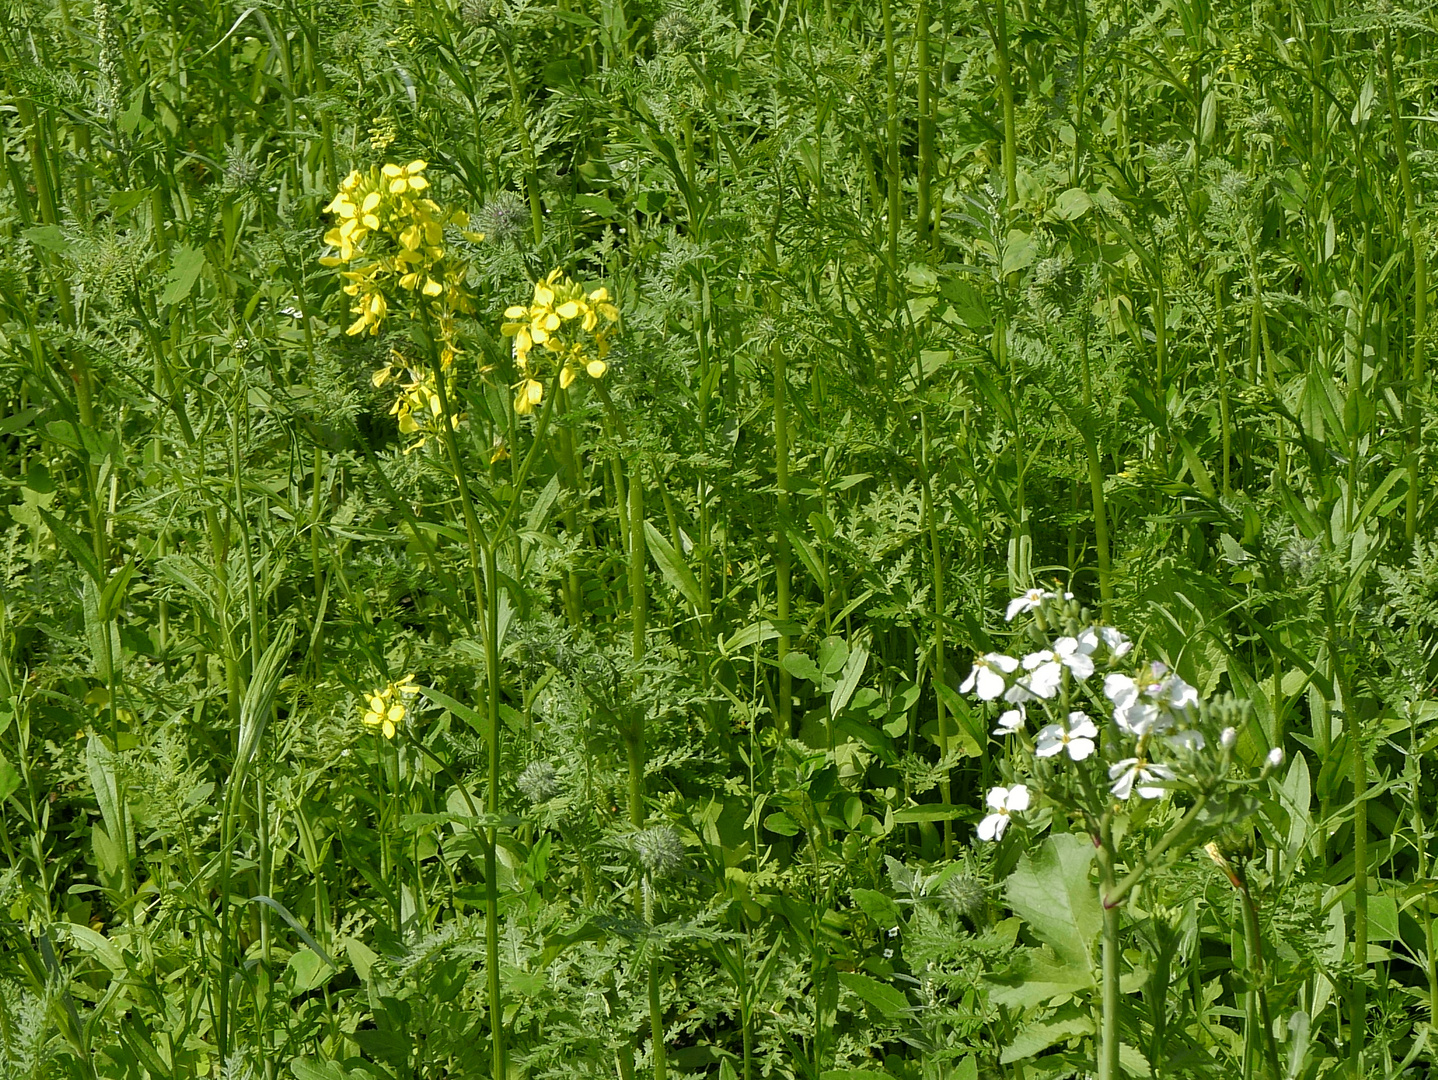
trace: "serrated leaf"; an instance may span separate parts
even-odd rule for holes
[[[1023,855],[1006,885],[1006,896],[1010,907],[1023,918],[1035,935],[1051,946],[1063,962],[1092,967],[1092,947],[1101,930],[1102,916],[1097,890],[1089,881],[1089,868],[1096,852],[1090,839],[1069,832],[1049,836],[1032,856]]]

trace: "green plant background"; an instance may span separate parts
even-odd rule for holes
[[[1223,838],[1254,896],[1267,964],[1252,963],[1239,894],[1201,851],[1146,882],[1123,906],[1122,1067],[1130,1076],[1422,1076],[1437,997],[1431,864],[1438,587],[1428,300],[1438,19],[1428,6],[1304,3],[747,0],[254,0],[4,0],[0,8],[0,377],[5,539],[0,554],[0,1077],[490,1077],[499,1027],[509,1075],[837,1080],[1086,1076],[1094,1063],[1096,933],[1090,863],[1065,821],[1030,813],[995,846],[973,842],[984,794],[1010,766],[987,711],[956,693],[975,653],[1010,647],[1002,605],[1022,589],[1059,583],[1200,689],[1253,702],[1235,754],[1247,768],[1284,749],[1248,832]],[[327,202],[350,169],[415,160],[486,239],[457,242],[479,310],[461,323],[454,467],[437,442],[408,454],[372,372],[427,345],[423,326],[396,313],[378,337],[346,337],[349,302],[320,258]],[[581,378],[539,421],[515,416],[501,314],[555,266],[613,295],[623,317],[602,385]],[[360,723],[367,694],[412,672],[426,689],[393,742]],[[499,524],[489,573],[466,541],[466,507]],[[1121,830],[1158,836],[1183,807],[1137,805]],[[1245,999],[1263,992],[1279,1057],[1265,1061]],[[486,886],[498,892],[498,934],[485,934]],[[496,1026],[486,989],[496,971],[504,1003]]]

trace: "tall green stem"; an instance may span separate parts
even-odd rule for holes
[[[1419,489],[1419,445],[1422,421],[1417,403],[1424,391],[1427,300],[1426,241],[1416,209],[1416,198],[1411,172],[1406,127],[1398,99],[1392,30],[1384,30],[1384,49],[1389,105],[1396,147],[1400,185],[1403,193],[1405,217],[1413,258],[1413,300],[1412,341],[1409,359],[1410,388],[1408,394],[1410,413],[1408,476],[1405,519],[1406,537],[1410,545],[1416,536]]]
[[[1100,901],[1102,908],[1101,971],[1101,1010],[1098,1052],[1098,1080],[1120,1080],[1118,1021],[1120,1008],[1121,914],[1118,902],[1108,899],[1115,891],[1115,858],[1111,823],[1107,815],[1101,824],[1097,856],[1100,879]]]

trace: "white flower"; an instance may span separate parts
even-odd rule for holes
[[[1095,648],[1087,642],[1077,637],[1059,637],[1053,644],[1053,652],[1080,682],[1093,674],[1094,665],[1090,655]]]
[[[1110,767],[1109,772],[1110,779],[1115,781],[1111,792],[1119,799],[1128,799],[1135,789],[1142,798],[1149,799],[1159,798],[1166,794],[1166,788],[1151,786],[1156,782],[1174,779],[1173,770],[1164,765],[1144,762],[1137,758],[1127,758]]]
[[[1034,696],[1045,699],[1052,698],[1058,691],[1062,676],[1062,665],[1057,654],[1051,650],[1044,650],[1026,655],[1022,664],[1029,674],[1018,681]]]
[[[993,812],[981,820],[977,829],[979,839],[987,841],[1000,839],[1008,825],[1011,813],[1026,810],[1030,801],[1029,792],[1025,785],[1017,784],[1010,788],[996,787],[990,790],[985,801]]]
[[[1267,763],[1269,767],[1275,768],[1282,764],[1284,757],[1284,752],[1282,747],[1274,747],[1267,755]]]
[[[1176,751],[1181,752],[1196,753],[1202,751],[1206,745],[1206,739],[1201,732],[1193,730],[1183,730],[1168,736],[1165,740],[1168,745]]]
[[[1220,743],[1224,750],[1231,750],[1237,742],[1237,733],[1235,728],[1231,727],[1225,727],[1220,735]]]
[[[1025,727],[1026,711],[1023,705],[1019,704],[1001,714],[998,720],[998,727],[993,731],[994,735],[1004,736],[1016,733]]]
[[[1012,621],[1018,614],[1032,611],[1040,605],[1044,599],[1054,599],[1056,594],[1037,588],[1033,588],[1010,601],[1006,610],[1006,621]]]
[[[1146,693],[1160,703],[1165,704],[1175,712],[1181,712],[1197,704],[1197,690],[1174,673],[1146,688]]]
[[[1038,697],[1026,687],[1020,680],[1007,688],[1003,695],[1003,700],[1011,704],[1020,705]]]
[[[1132,642],[1120,631],[1112,627],[1100,627],[1097,631],[1098,636],[1108,648],[1111,656],[1116,659],[1121,658],[1132,650]]]
[[[1038,734],[1035,754],[1039,757],[1052,757],[1064,749],[1073,761],[1082,761],[1093,753],[1099,732],[1092,720],[1084,712],[1074,711],[1069,714],[1068,727],[1057,724],[1046,725]]]
[[[986,701],[993,700],[1004,692],[1006,683],[1005,676],[1017,670],[1019,663],[1017,659],[1001,654],[989,653],[975,660],[973,668],[960,687],[960,692],[966,694],[976,690],[979,698]]]
[[[1111,673],[1105,677],[1104,694],[1114,704],[1114,719],[1123,730],[1137,737],[1141,737],[1166,725],[1160,724],[1161,718],[1158,706],[1145,699],[1138,686],[1131,677],[1117,673]]]

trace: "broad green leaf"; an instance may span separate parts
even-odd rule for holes
[[[850,891],[854,902],[878,926],[886,929],[898,925],[901,920],[901,912],[894,900],[885,893],[870,889],[855,888]]]
[[[1052,215],[1060,220],[1069,221],[1077,220],[1092,209],[1093,203],[1087,192],[1079,188],[1069,188],[1059,194],[1054,200],[1052,208]]]
[[[858,972],[838,972],[838,978],[846,988],[877,1009],[889,1020],[908,1010],[909,1005],[903,994],[893,987]]]
[[[290,1064],[290,1070],[295,1080],[345,1080],[348,1074],[340,1065],[332,1061],[321,1062],[309,1057],[294,1059]]]
[[[1023,918],[1035,935],[1050,945],[1061,959],[1067,962],[1091,967],[1093,947],[1101,929],[1102,915],[1097,890],[1089,881],[1089,871],[1096,851],[1088,838],[1070,833],[1051,834],[1032,856],[1023,855],[1006,885],[1006,896],[1010,907]]]
[[[188,297],[206,264],[206,259],[203,249],[182,246],[175,249],[172,259],[166,287],[159,297],[159,303],[167,305],[179,304]]]
[[[113,973],[122,975],[128,971],[128,966],[120,951],[109,938],[85,925],[74,923],[60,923],[56,928],[68,936],[76,949],[94,958]]]
[[[1085,963],[1065,963],[1050,956],[1046,951],[1027,949],[1022,951],[1012,971],[999,976],[987,975],[990,1001],[1014,1010],[1035,1008],[1056,998],[1085,992],[1096,984],[1093,969]]]

